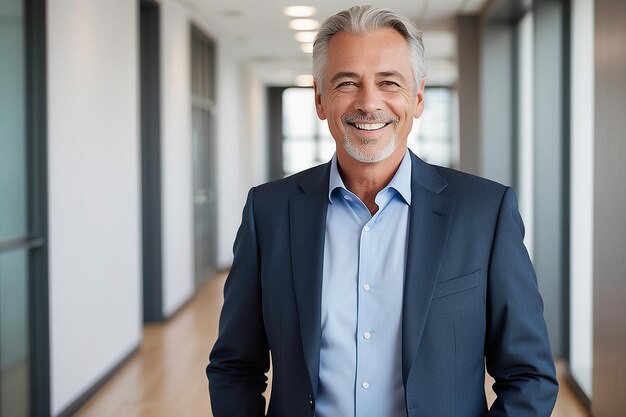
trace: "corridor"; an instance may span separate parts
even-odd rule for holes
[[[328,161],[336,150],[334,137],[316,112],[312,70],[312,42],[323,21],[341,9],[367,2],[320,0],[313,6],[288,7],[284,0],[251,1],[187,0],[2,0],[0,8],[0,417],[211,416],[205,368],[216,335],[225,273],[233,264],[233,247],[248,189]],[[626,97],[626,41],[626,2],[607,0],[387,0],[384,5],[408,17],[423,33],[426,68],[423,113],[407,131],[406,144],[421,160],[493,180],[514,188],[525,230],[524,243],[535,268],[552,355],[557,360],[561,389],[554,416],[626,417],[626,255],[625,119]]]

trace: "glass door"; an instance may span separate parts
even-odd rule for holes
[[[212,40],[196,27],[191,28],[192,121],[194,209],[195,251],[195,264],[196,286],[200,286],[207,279],[214,274],[215,270],[217,223],[216,224],[217,202],[215,176],[215,91],[215,46]]]
[[[29,320],[28,297],[29,291],[28,250],[27,169],[27,150],[25,112],[25,32],[22,0],[2,1],[0,9],[0,133],[0,218],[0,415],[8,417],[26,416],[30,414],[29,405],[29,349]]]
[[[46,227],[45,146],[45,31],[44,2],[40,0],[3,0],[0,4],[0,416],[5,417],[20,417],[49,414],[49,375],[47,261],[44,239]]]

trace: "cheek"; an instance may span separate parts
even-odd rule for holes
[[[404,117],[408,114],[412,114],[414,110],[414,99],[413,101],[409,95],[397,93],[387,98],[386,102],[390,110],[395,114],[400,117]]]
[[[404,117],[407,123],[411,123],[415,117],[417,106],[417,101],[409,99],[404,100],[402,104],[398,107],[398,111],[402,113],[397,113],[399,117]]]
[[[335,117],[339,116],[349,111],[349,110],[354,104],[354,98],[352,94],[343,92],[334,92],[327,97],[326,105],[327,111],[331,112]]]

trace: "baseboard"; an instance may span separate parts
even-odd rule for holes
[[[208,284],[211,280],[220,275],[229,271],[231,267],[227,267],[229,268],[218,269],[198,287],[195,287],[193,293],[182,303],[169,314],[163,313],[162,320],[159,322],[155,322],[155,324],[164,324],[169,321],[175,318],[181,311],[185,309],[189,304],[198,294],[199,289],[203,286]]]
[[[168,315],[165,311],[163,314],[163,320],[159,323],[157,324],[164,324],[169,321],[174,319],[193,299],[196,295],[197,293],[197,289],[194,289],[194,291],[191,295],[171,312]]]
[[[110,370],[90,387],[79,397],[57,415],[57,417],[71,417],[77,413],[87,402],[90,399],[95,395],[97,391],[101,389],[121,367],[122,367],[138,352],[140,344],[136,344],[138,345],[134,348]]]
[[[591,402],[589,398],[573,376],[570,368],[569,363],[565,363],[565,368],[566,372],[564,373],[565,379],[567,384],[571,387],[574,394],[582,403],[589,413],[591,413]]]

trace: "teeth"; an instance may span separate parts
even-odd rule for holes
[[[385,123],[355,123],[355,125],[358,129],[365,130],[376,130],[381,128],[385,126]]]

